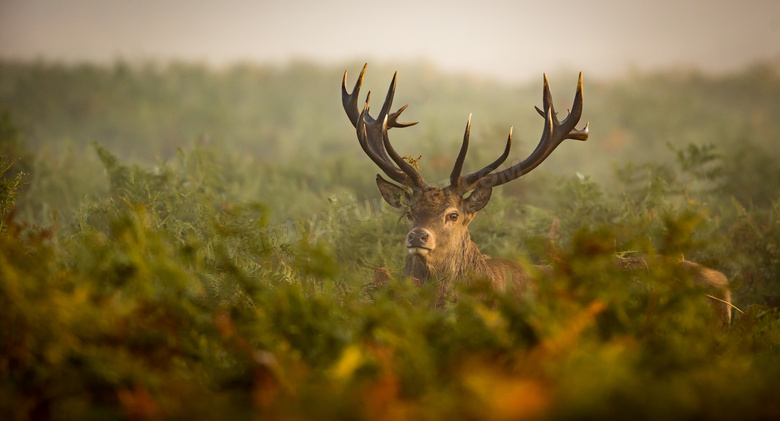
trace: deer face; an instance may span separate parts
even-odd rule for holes
[[[385,201],[393,207],[404,211],[409,224],[409,229],[404,242],[409,254],[424,260],[435,261],[459,254],[459,250],[470,241],[468,226],[476,215],[489,201],[491,188],[477,188],[472,194],[465,198],[453,189],[430,186],[419,188],[403,188],[385,180],[381,176],[377,176],[377,184]]]

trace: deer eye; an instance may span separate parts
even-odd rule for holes
[[[459,217],[458,213],[455,212],[448,214],[446,217],[447,220],[452,222],[457,221],[458,217]]]
[[[410,220],[412,219],[412,215],[410,211],[407,211],[406,213],[406,217],[409,221]]]

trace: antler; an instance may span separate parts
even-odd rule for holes
[[[417,124],[417,122],[402,123],[398,121],[398,117],[407,108],[406,104],[394,113],[389,113],[395,92],[397,73],[394,75],[381,110],[376,119],[369,114],[369,107],[370,91],[368,94],[362,111],[358,111],[357,101],[367,65],[365,64],[354,86],[352,93],[347,91],[347,74],[345,70],[342,86],[342,101],[344,109],[356,130],[359,142],[363,150],[385,174],[398,183],[420,187],[426,184],[418,172],[407,162],[399,156],[390,143],[387,132],[390,128],[397,127],[402,128]]]
[[[478,171],[462,176],[460,175],[468,148],[470,132],[471,118],[470,114],[464,133],[464,136],[461,149],[457,158],[450,177],[451,187],[462,194],[474,188],[479,180],[496,169],[507,159],[511,145],[512,130],[510,128],[510,133],[507,140],[507,144],[503,153],[497,160]]]
[[[464,193],[475,188],[479,185],[485,187],[493,187],[504,184],[529,172],[539,165],[566,139],[572,139],[584,141],[588,139],[588,123],[582,130],[574,129],[581,117],[583,106],[583,90],[582,74],[580,73],[574,101],[571,112],[562,122],[559,121],[553,103],[548,81],[545,74],[544,79],[543,102],[544,112],[535,106],[537,111],[545,120],[545,127],[538,145],[532,153],[523,161],[499,172],[492,172],[506,160],[511,146],[512,129],[511,128],[504,153],[494,162],[478,171],[464,176],[459,176],[467,150],[471,116],[467,125],[461,150],[454,166],[450,179],[452,188]]]

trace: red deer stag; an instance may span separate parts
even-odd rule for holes
[[[532,273],[517,262],[482,255],[470,237],[468,226],[478,212],[487,205],[493,188],[523,176],[537,167],[566,139],[585,141],[588,137],[588,124],[581,130],[574,128],[580,119],[583,108],[583,85],[580,73],[574,101],[569,115],[559,122],[546,76],[544,78],[543,109],[535,108],[545,121],[543,133],[534,151],[523,161],[502,170],[498,170],[508,157],[512,138],[511,128],[503,153],[498,159],[476,172],[461,174],[469,143],[470,117],[466,126],[461,148],[450,176],[450,185],[444,188],[428,185],[413,166],[399,155],[389,141],[388,129],[412,126],[418,122],[401,122],[397,120],[406,107],[390,113],[395,90],[397,72],[392,80],[383,105],[376,119],[369,114],[369,94],[361,111],[358,107],[358,98],[366,69],[364,65],[351,93],[347,90],[347,73],[345,72],[342,85],[342,104],[356,131],[360,146],[369,157],[396,185],[377,175],[376,181],[383,199],[396,209],[405,209],[410,228],[405,240],[405,245],[408,251],[403,273],[421,283],[433,278],[442,281],[443,289],[453,282],[468,282],[474,279],[488,279],[496,290],[504,290],[509,282],[519,294],[533,285]],[[727,323],[730,318],[729,294],[725,275],[691,262],[683,261],[684,267],[697,282],[714,287],[720,296],[715,301],[719,319]],[[539,272],[548,272],[550,267],[538,266]],[[633,267],[641,259],[626,264]]]

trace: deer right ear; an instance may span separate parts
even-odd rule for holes
[[[401,202],[401,196],[403,193],[402,187],[396,185],[385,180],[379,175],[377,175],[376,181],[380,192],[385,201],[393,207],[396,208],[400,208],[403,206]]]
[[[471,213],[474,213],[479,211],[486,206],[491,197],[492,191],[492,187],[487,187],[479,186],[464,200],[466,205],[466,210]]]

